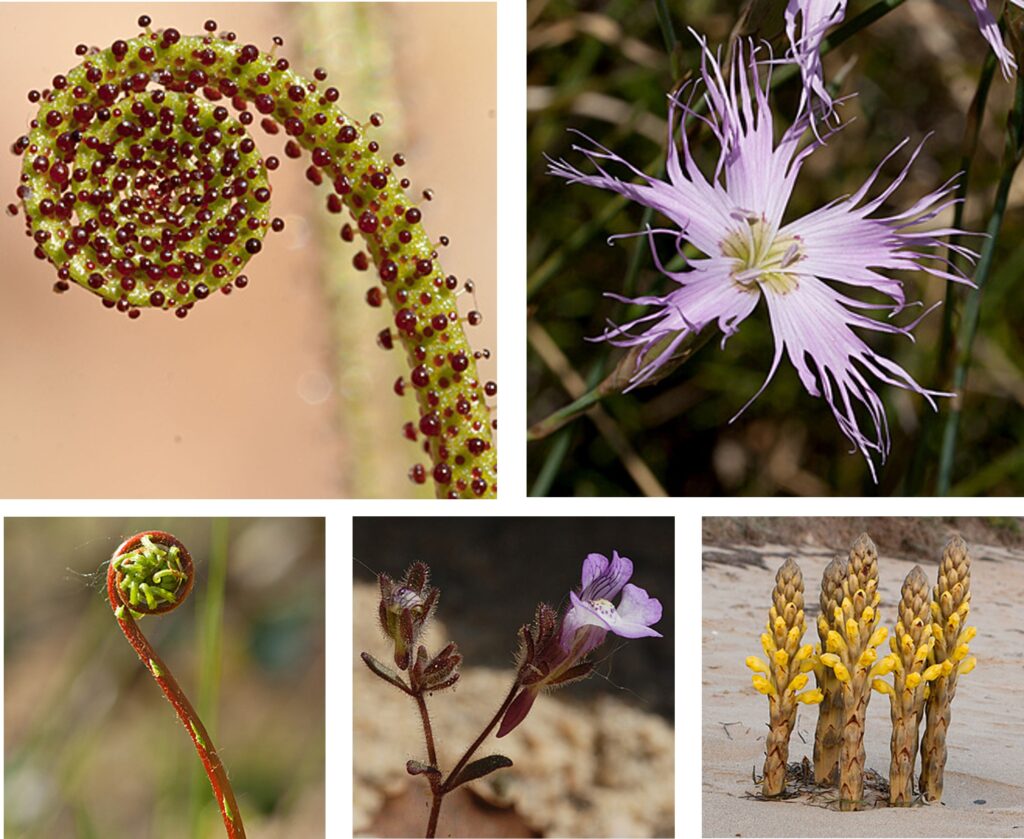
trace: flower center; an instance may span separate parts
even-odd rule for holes
[[[790,269],[803,258],[802,243],[798,236],[778,236],[763,217],[743,211],[738,211],[732,215],[740,224],[720,242],[722,254],[736,262],[732,272],[732,279],[746,290],[757,291],[757,283],[779,294],[785,294],[798,287],[798,278]]]
[[[611,602],[605,599],[590,600],[590,604],[596,612],[605,617],[612,615],[615,611],[615,608]]]

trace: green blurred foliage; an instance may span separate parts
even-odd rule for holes
[[[547,333],[582,378],[594,383],[612,370],[622,353],[603,344],[587,342],[612,321],[622,323],[642,310],[603,297],[605,291],[630,295],[667,292],[671,283],[657,272],[645,237],[606,244],[607,237],[665,223],[605,191],[567,183],[545,174],[545,155],[588,168],[567,129],[578,129],[654,176],[663,172],[667,92],[682,80],[674,77],[655,0],[552,0],[531,5],[528,66],[529,318]],[[721,350],[716,338],[660,385],[604,401],[604,408],[666,491],[673,495],[933,494],[940,422],[927,425],[930,408],[918,396],[879,384],[892,431],[892,451],[876,487],[860,454],[852,454],[826,403],[807,394],[785,360],[770,386],[736,422],[728,422],[765,380],[774,348],[763,303]],[[909,136],[911,149],[927,137],[925,148],[904,184],[881,210],[904,208],[960,171],[965,118],[987,49],[967,4],[908,2],[825,57],[827,80],[846,72],[840,94],[857,94],[841,108],[846,127],[806,161],[786,218],[807,212],[858,188],[893,147]],[[1024,324],[1004,315],[1020,304],[1024,253],[1019,176],[999,242],[994,272],[984,293],[953,473],[953,493],[1015,495],[1024,493]],[[622,459],[587,418],[529,447],[529,482],[552,495],[631,495],[639,492]],[[984,230],[1000,168],[1011,85],[996,76],[975,160],[964,223],[971,230]],[[690,26],[716,44],[726,43],[738,22],[738,5],[715,0],[666,5],[678,43],[678,65],[684,75],[700,65]],[[927,388],[949,389],[948,366],[939,356],[941,309],[918,326],[915,344],[898,336],[866,335],[872,347],[902,365]],[[529,422],[534,423],[571,401],[557,377],[531,346],[528,357]],[[944,298],[944,283],[920,274],[903,275],[908,298],[930,304]],[[738,29],[766,37],[778,35],[777,9],[766,1]],[[778,127],[787,125],[797,106],[798,85],[787,81],[772,97]],[[899,172],[909,156],[906,148],[883,167],[875,192]],[[666,263],[674,255],[671,237],[660,237],[659,252]],[[871,4],[851,1],[848,20]],[[958,286],[953,294],[957,312],[967,293]],[[908,478],[915,454],[921,469]],[[784,40],[774,38],[775,53],[784,51]]]
[[[159,689],[117,627],[105,594],[106,562],[123,539],[144,529],[164,529],[180,538],[194,556],[197,578],[192,595],[172,614],[142,619],[141,626],[195,705],[211,644],[200,628],[215,542],[213,519],[6,519],[4,528],[5,754],[5,837],[49,839],[56,836],[162,838],[223,836],[223,823],[192,743]],[[280,837],[324,835],[324,534],[323,519],[275,519],[230,519],[227,524],[227,574],[218,641],[220,648],[216,707],[203,715],[230,775],[249,835]],[[190,786],[198,774],[203,792],[194,823],[189,813]]]

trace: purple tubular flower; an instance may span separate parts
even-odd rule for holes
[[[808,108],[813,122],[814,116],[813,96],[819,100],[820,115],[826,118],[832,114],[834,103],[824,83],[822,64],[819,49],[827,31],[842,22],[846,11],[846,0],[789,0],[784,16],[787,35],[791,45],[789,56],[800,68],[804,87],[800,109]]]
[[[549,173],[570,181],[611,190],[663,214],[679,229],[646,232],[652,246],[655,232],[675,234],[679,253],[686,242],[704,254],[678,272],[668,271],[653,253],[658,269],[677,285],[666,294],[627,299],[610,293],[613,298],[652,307],[652,311],[631,322],[610,328],[599,338],[620,346],[642,348],[628,389],[644,383],[668,363],[684,341],[714,322],[723,333],[722,346],[764,298],[776,341],[773,362],[764,384],[733,420],[766,388],[786,351],[808,394],[825,398],[844,434],[866,459],[875,481],[874,454],[884,463],[891,445],[884,406],[865,375],[921,394],[934,409],[933,397],[952,395],[924,389],[898,364],[874,352],[852,328],[905,335],[909,338],[920,318],[905,326],[868,317],[854,309],[899,313],[906,305],[902,283],[880,271],[920,270],[940,279],[972,284],[938,253],[942,237],[966,232],[950,228],[926,231],[912,230],[954,204],[955,178],[895,215],[870,218],[905,180],[921,145],[889,186],[871,200],[866,197],[884,165],[908,140],[891,151],[856,193],[838,199],[802,217],[784,222],[783,217],[802,164],[825,140],[813,136],[802,149],[799,143],[811,121],[805,108],[776,142],[772,115],[760,70],[771,63],[758,61],[756,49],[738,44],[734,70],[728,82],[718,59],[698,35],[702,50],[702,72],[694,84],[703,82],[709,113],[701,116],[680,94],[670,98],[667,182],[647,176],[620,157],[581,134],[593,147],[573,146],[596,166],[598,174],[587,175],[564,161],[550,161]],[[686,117],[697,119],[709,128],[720,150],[713,175],[707,178],[694,161],[685,129]],[[892,302],[870,304],[847,296],[832,285],[879,292]],[[606,172],[605,161],[625,166],[640,182],[627,182]],[[977,255],[961,246],[946,246],[970,260]],[[868,433],[862,430],[857,414],[863,410],[871,424]]]
[[[989,10],[987,0],[968,0],[970,6],[975,15],[979,29],[982,35],[989,44],[1000,63],[1004,77],[1009,80],[1017,71],[1017,65],[1011,52],[1004,43],[996,19]],[[1024,8],[1024,0],[1011,0],[1009,1],[1020,8]]]
[[[596,553],[587,556],[582,568],[582,584],[579,593],[570,592],[570,605],[557,628],[541,607],[533,626],[523,628],[525,646],[520,662],[518,679],[523,688],[513,701],[502,718],[497,737],[503,737],[523,721],[541,689],[565,684],[588,675],[594,666],[584,658],[604,641],[609,632],[624,638],[663,637],[650,627],[662,618],[662,606],[659,600],[650,597],[644,589],[628,583],[633,573],[633,561],[614,552],[612,559]],[[622,597],[617,608],[610,602],[621,592]]]

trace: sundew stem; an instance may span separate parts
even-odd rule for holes
[[[221,813],[228,839],[246,839],[243,822],[227,773],[207,729],[165,662],[158,655],[135,621],[146,614],[161,614],[177,608],[190,593],[194,580],[193,561],[186,547],[173,535],[160,531],[146,531],[131,537],[117,548],[108,566],[107,589],[109,602],[121,630],[172,706],[193,743],[208,778]],[[151,602],[148,595],[157,589],[162,593]]]
[[[982,294],[989,278],[1014,176],[1024,154],[1024,78],[1017,76],[1013,107],[1008,115],[1004,155],[1004,166],[997,188],[992,212],[986,230],[986,238],[983,242],[977,267],[973,277],[976,287],[968,294],[962,315],[952,385],[956,396],[946,418],[943,433],[936,486],[936,495],[947,495],[950,489],[961,414],[963,409],[963,392],[972,358],[972,348],[978,325]]]
[[[448,239],[431,240],[422,226],[422,212],[406,193],[410,182],[399,173],[406,159],[400,154],[385,158],[372,134],[383,118],[374,113],[365,124],[349,117],[338,107],[339,90],[323,84],[327,73],[318,68],[312,81],[294,72],[285,58],[237,40],[233,33],[214,34],[218,24],[207,20],[205,35],[184,35],[174,29],[151,30],[148,15],[138,21],[146,31],[131,40],[116,40],[106,49],[77,47],[83,63],[53,79],[53,88],[29,93],[41,108],[28,133],[15,141],[12,150],[24,158],[18,196],[36,255],[58,269],[55,290],[65,292],[73,282],[102,298],[104,305],[136,319],[144,308],[165,309],[185,318],[199,300],[247,287],[244,265],[262,249],[265,233],[283,229],[283,220],[270,218],[271,189],[266,172],[280,165],[275,157],[263,158],[245,129],[256,121],[268,134],[286,133],[285,157],[296,159],[309,152],[308,181],[329,185],[328,212],[351,215],[339,231],[346,242],[359,235],[365,247],[352,262],[359,271],[374,268],[377,282],[365,295],[370,306],[391,305],[391,325],[377,336],[385,350],[401,343],[411,372],[392,386],[399,395],[411,389],[419,406],[417,421],[406,424],[404,436],[423,445],[432,465],[415,464],[408,475],[417,485],[432,482],[438,498],[495,498],[497,465],[488,398],[496,395],[496,383],[480,381],[456,296],[468,286],[442,270],[438,253]],[[472,326],[481,316],[471,311],[464,320]]]

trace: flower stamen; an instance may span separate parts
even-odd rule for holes
[[[735,260],[736,264],[732,273],[733,280],[745,290],[753,292],[758,290],[757,284],[781,295],[786,294],[798,287],[798,277],[787,270],[803,258],[800,238],[795,236],[778,236],[774,228],[763,218],[744,213],[734,213],[732,218],[745,223],[728,234],[720,244],[723,256]]]

